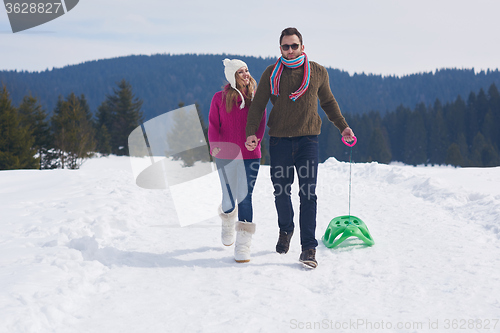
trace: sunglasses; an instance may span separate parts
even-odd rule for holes
[[[292,50],[296,50],[298,49],[300,45],[295,43],[295,44],[290,45],[286,44],[284,44],[279,47],[281,47],[283,51],[288,51],[291,46]]]

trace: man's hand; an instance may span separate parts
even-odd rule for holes
[[[245,145],[247,149],[247,150],[252,151],[256,149],[259,141],[261,139],[259,139],[254,135],[250,135],[252,136],[248,136],[246,142],[245,141]]]
[[[351,128],[347,127],[348,128],[345,128],[341,134],[345,141],[348,142],[352,142],[354,139],[354,134]]]

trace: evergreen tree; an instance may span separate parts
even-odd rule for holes
[[[100,128],[96,128],[96,139],[97,151],[104,155],[104,156],[108,156],[111,152],[111,137],[107,128],[106,125],[102,124]]]
[[[489,109],[492,113],[492,117],[491,124],[488,125],[496,128],[497,125],[500,124],[500,94],[495,84],[492,84],[488,90],[489,104]],[[492,134],[491,129],[486,131],[491,133],[491,137],[490,138],[493,144],[497,150],[500,149],[500,131],[495,129]]]
[[[389,138],[389,142],[391,143],[391,148],[392,156],[393,160],[404,162],[406,157],[405,156],[406,139],[407,126],[411,126],[409,119],[411,115],[411,110],[401,105],[397,108],[395,112],[388,113],[384,118],[384,124],[387,129]]]
[[[484,121],[482,126],[481,131],[487,140],[487,141],[492,142],[492,143],[496,141],[496,137],[498,130],[498,125],[499,123],[495,121],[495,117],[492,110],[490,108],[484,117]]]
[[[493,84],[489,87],[488,91],[488,95],[490,103],[490,106],[494,109],[500,111],[500,94],[495,84]]]
[[[483,166],[488,167],[498,166],[500,162],[500,160],[498,152],[491,144],[486,144],[481,151],[481,161],[483,165]]]
[[[445,162],[446,164],[451,165],[458,166],[462,166],[463,164],[463,160],[459,145],[456,143],[452,143],[449,147],[447,151]]]
[[[488,99],[483,89],[481,88],[474,103],[476,112],[478,128],[480,129],[483,127],[485,120],[486,115],[488,111]]]
[[[405,138],[404,158],[403,162],[414,165],[427,163],[427,132],[425,126],[423,114],[425,116],[425,105],[420,104],[407,120]]]
[[[353,123],[356,127],[356,134],[358,141],[357,145],[357,149],[353,150],[353,158],[357,161],[368,161],[377,160],[371,156],[370,145],[370,141],[374,131],[374,128],[380,127],[380,118],[379,114],[374,112],[369,112],[371,113],[361,115],[357,115],[353,117]],[[382,147],[378,147],[379,150]],[[350,148],[349,151],[350,154]]]
[[[450,145],[447,126],[443,114],[443,109],[440,101],[437,99],[435,103],[433,108],[433,112],[429,115],[430,119],[430,122],[428,126],[429,130],[429,136],[428,155],[429,161],[433,164],[441,164],[445,163],[446,156],[447,150]]]
[[[143,120],[143,113],[141,109],[143,102],[134,95],[132,91],[132,86],[124,79],[117,83],[118,87],[113,89],[114,94],[107,96],[105,101],[99,106],[97,114],[97,128],[102,129],[104,125],[109,134],[110,138],[111,153],[118,155],[129,155],[128,146],[128,137],[135,128],[142,124]],[[98,147],[106,147],[108,143],[100,142]],[[103,132],[99,139],[105,139]]]
[[[0,96],[0,170],[23,169],[37,169],[39,166],[39,160],[34,157],[36,151],[32,147],[35,140],[30,129],[26,126],[21,124],[21,120],[17,111],[12,105],[7,88],[3,86]]]
[[[198,161],[206,162],[210,160],[210,155],[207,146],[200,145],[201,138],[198,134],[203,135],[205,134],[199,133],[200,125],[199,113],[197,118],[189,113],[189,109],[185,109],[179,108],[172,117],[172,122],[166,136],[168,146],[166,150],[167,157],[171,157],[175,160],[183,160],[183,167],[191,167]],[[182,101],[179,106],[183,105]]]
[[[467,106],[464,100],[459,95],[456,100],[452,103],[444,107],[445,120],[448,126],[448,132],[450,136],[450,140],[454,142],[458,142],[460,136],[465,136],[467,132]]]
[[[21,125],[26,126],[33,134],[35,140],[33,146],[33,148],[37,151],[40,162],[40,169],[47,168],[46,166],[50,164],[49,159],[50,153],[47,151],[51,148],[52,138],[50,130],[50,125],[47,119],[48,117],[46,112],[35,97],[30,95],[24,97],[23,100],[18,109],[20,117],[20,121]]]
[[[377,127],[373,130],[369,142],[369,147],[368,151],[369,155],[369,160],[377,161],[377,162],[386,164],[390,163],[392,156],[386,137],[383,132],[381,128]]]
[[[60,97],[51,120],[54,134],[54,145],[60,160],[60,167],[63,168],[77,169],[83,163],[85,159],[92,156],[96,146],[95,139],[94,127],[91,120],[91,115],[84,96],[78,97],[72,92],[65,100]]]
[[[476,135],[480,130],[478,119],[478,113],[476,108],[476,104],[477,98],[475,92],[470,92],[467,102],[466,121],[466,137],[469,147],[473,146],[473,141]]]
[[[471,162],[469,159],[469,148],[466,140],[465,133],[460,133],[454,143],[458,145],[460,151],[460,155],[462,159],[462,163],[460,164],[455,164],[453,165],[468,166],[472,166]]]
[[[473,140],[473,142],[470,150],[471,160],[472,164],[475,166],[480,166],[478,167],[484,166],[482,159],[482,154],[483,150],[487,147],[487,143],[483,135],[479,132],[478,131]]]

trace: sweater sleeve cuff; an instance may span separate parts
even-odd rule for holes
[[[256,128],[252,126],[247,126],[246,131],[246,137],[248,137],[252,135],[255,135],[257,131],[258,128]]]
[[[339,130],[341,134],[345,129],[349,127],[349,126],[345,120],[346,119],[342,118],[334,122],[334,124]]]

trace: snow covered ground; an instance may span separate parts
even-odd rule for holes
[[[353,164],[351,212],[367,224],[375,241],[374,247],[366,247],[358,240],[350,239],[337,249],[326,248],[320,241],[317,256],[319,267],[308,271],[298,263],[300,248],[298,231],[293,238],[290,253],[281,256],[274,252],[278,231],[268,167],[261,167],[254,197],[254,221],[258,225],[252,246],[252,261],[246,264],[234,263],[233,248],[221,246],[218,216],[213,212],[207,212],[207,221],[180,228],[173,217],[175,213],[167,190],[144,190],[135,185],[128,157],[111,157],[88,160],[80,170],[0,171],[0,332],[293,332],[297,331],[318,332],[500,332],[500,168],[415,167],[399,165]],[[319,241],[332,217],[348,214],[349,164],[331,159],[320,165],[319,172],[317,237]],[[294,194],[294,203],[298,210],[298,197]]]

